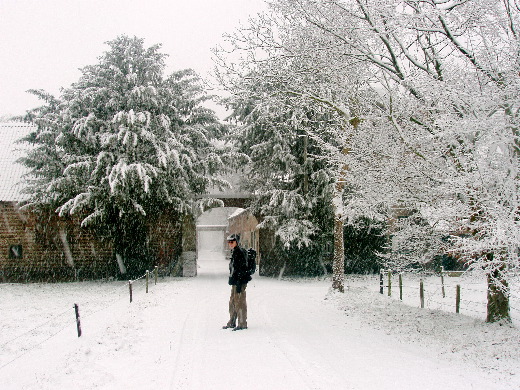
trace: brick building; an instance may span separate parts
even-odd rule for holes
[[[280,270],[283,266],[283,259],[280,258],[280,254],[276,246],[276,239],[273,230],[258,227],[259,220],[246,209],[240,209],[228,218],[228,230],[229,234],[239,234],[240,238],[241,246],[247,249],[251,247],[257,251],[257,261],[259,274],[263,276],[275,276],[279,274]]]
[[[93,230],[80,227],[81,218],[61,218],[52,210],[44,211],[21,207],[27,195],[22,192],[24,176],[29,171],[16,161],[25,154],[28,146],[16,142],[34,129],[31,125],[20,123],[0,123],[0,282],[39,281],[63,281],[105,278],[118,276],[121,272],[111,241],[98,238]],[[148,243],[153,265],[158,265],[163,273],[181,274],[182,266],[178,260],[182,250],[181,246],[182,226],[170,212],[166,211],[155,220],[149,221],[148,233],[149,237]]]
[[[254,216],[246,209],[239,208],[233,214],[228,217],[228,228],[229,234],[236,234],[240,235],[240,245],[245,248],[252,248],[258,251],[259,243],[259,236],[258,221],[256,217]]]
[[[111,244],[96,239],[92,231],[81,228],[78,220],[59,218],[51,209],[47,212],[21,208],[21,204],[28,196],[22,192],[24,175],[28,173],[27,169],[16,161],[23,156],[29,146],[16,142],[34,129],[31,125],[20,123],[2,123],[0,127],[0,281],[32,281],[73,280],[105,277],[113,275],[114,269]]]

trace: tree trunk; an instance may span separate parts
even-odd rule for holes
[[[344,223],[343,202],[344,180],[339,180],[335,185],[335,194],[332,201],[334,210],[334,246],[333,269],[333,280],[332,287],[334,291],[344,292],[344,266],[345,268],[344,259]]]
[[[344,292],[344,243],[343,226],[344,222],[341,214],[335,213],[334,222],[334,247],[333,270],[333,281],[332,286],[334,291]]]
[[[344,291],[345,258],[344,249],[344,214],[343,195],[346,181],[346,177],[349,169],[347,165],[343,165],[340,170],[338,180],[335,184],[335,189],[333,198],[334,218],[334,247],[333,270],[333,281],[332,286],[333,290],[343,293]],[[356,117],[349,120],[350,126],[351,124],[356,130],[360,122],[359,118]],[[351,152],[347,143],[343,148],[341,152],[343,155],[347,155]],[[348,132],[348,128],[344,130]]]
[[[488,285],[487,298],[487,322],[491,322],[504,321],[511,322],[509,303],[509,298],[508,294],[509,290],[508,283],[503,272],[503,266],[488,273],[487,278]]]

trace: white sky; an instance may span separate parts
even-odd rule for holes
[[[212,68],[211,49],[221,42],[223,33],[232,31],[241,22],[246,22],[248,16],[266,8],[262,0],[0,0],[0,116],[24,114],[26,110],[39,105],[39,100],[25,92],[29,89],[43,89],[58,96],[61,87],[67,87],[81,76],[78,68],[97,63],[98,57],[109,48],[104,42],[111,40],[122,34],[144,38],[146,47],[158,43],[163,44],[161,52],[168,54],[166,73],[185,68],[194,68],[203,78]]]

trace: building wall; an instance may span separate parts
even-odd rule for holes
[[[149,239],[148,246],[150,253],[154,258],[153,265],[158,266],[160,274],[165,275],[179,275],[182,271],[179,259],[182,252],[182,226],[177,215],[166,211],[161,214],[156,220],[150,221],[148,231]]]
[[[257,227],[259,221],[248,211],[244,209],[241,213],[230,216],[228,223],[229,234],[240,234],[240,246],[246,249],[251,248],[255,249],[257,252],[256,262],[262,267],[263,252],[261,251],[260,244],[260,231]]]
[[[98,238],[93,230],[82,228],[80,219],[70,219],[60,218],[54,213],[39,213],[20,210],[16,202],[0,202],[0,282],[59,281],[89,280],[120,276],[119,270],[111,241]],[[181,244],[182,234],[181,225],[176,217],[166,212],[155,220],[150,221],[148,232],[149,236],[149,253],[153,257],[151,263],[158,266],[161,274],[175,274],[182,248]]]
[[[216,252],[225,253],[229,250],[226,241],[228,226],[228,218],[237,211],[238,207],[218,207],[207,210],[196,219],[197,239],[197,256],[203,255],[208,259],[207,252]]]
[[[203,225],[207,226],[216,225],[227,225],[229,216],[236,212],[237,207],[218,207],[207,210],[199,216],[196,220],[196,226]]]
[[[207,228],[203,226],[197,226],[197,243],[198,247],[197,250],[198,258],[203,254],[209,252],[223,253],[227,250],[226,237],[226,230],[227,226],[224,225],[220,228],[215,227],[213,228]]]
[[[233,215],[228,219],[229,227],[229,234],[240,234],[240,245],[246,249],[251,247],[258,251],[258,231],[257,227],[258,223],[257,219],[250,213],[247,210],[243,210],[241,213]]]
[[[79,280],[108,277],[115,275],[115,263],[113,259],[113,251],[110,243],[96,239],[92,231],[80,227],[79,221],[60,218],[53,214],[35,213],[20,210],[15,202],[0,202],[0,281],[56,281]]]

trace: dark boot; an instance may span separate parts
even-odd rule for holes
[[[222,329],[234,328],[237,326],[234,324],[231,325],[227,324],[223,326]]]

